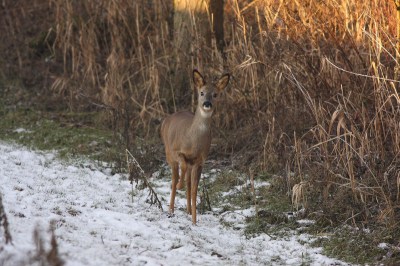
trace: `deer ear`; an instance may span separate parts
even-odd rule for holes
[[[198,70],[194,69],[196,70],[193,70],[193,80],[197,87],[200,88],[205,85],[205,84],[204,80],[202,76],[198,71]]]
[[[215,84],[216,87],[220,90],[224,88],[228,85],[230,79],[230,75],[228,74],[226,74],[222,76]]]

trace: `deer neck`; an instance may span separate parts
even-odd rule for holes
[[[208,133],[210,130],[211,124],[211,120],[212,112],[205,112],[198,106],[194,117],[192,125],[190,131],[195,134],[197,135],[201,134],[200,135]]]

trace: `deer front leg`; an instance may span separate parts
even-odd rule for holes
[[[170,165],[172,169],[172,181],[171,190],[172,188],[170,204],[169,209],[173,214],[174,212],[174,204],[176,192],[176,187],[179,177],[179,173],[178,168],[179,170],[179,165],[176,163],[175,163],[170,164]]]
[[[194,166],[192,170],[191,177],[191,186],[192,190],[191,190],[192,210],[192,221],[195,226],[196,224],[196,206],[197,192],[199,181],[201,176],[202,168],[204,168],[200,165],[201,166]]]

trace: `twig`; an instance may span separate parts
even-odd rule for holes
[[[11,243],[12,245],[12,239],[11,235],[9,231],[8,224],[9,226],[6,214],[2,203],[2,196],[0,193],[0,226],[2,225],[4,229],[4,233],[6,242],[6,244]]]
[[[394,254],[398,249],[400,245],[400,243],[398,243],[396,247],[392,250],[392,254]]]
[[[130,163],[135,163],[136,167],[140,170],[139,173],[142,178],[142,179],[145,184],[149,189],[150,190],[149,194],[150,198],[150,203],[151,205],[156,204],[159,209],[163,210],[161,202],[158,198],[157,194],[152,187],[147,179],[143,170],[133,155],[126,149],[127,156],[129,154],[133,160],[132,162],[127,162],[129,166]],[[138,182],[138,181],[139,180],[135,181]]]
[[[132,204],[133,202],[133,176],[131,175],[131,171],[129,161],[128,151],[126,150],[127,163],[128,167],[129,174],[129,178],[131,185],[131,189],[132,195],[131,193],[132,199]]]
[[[139,253],[138,255],[140,255],[145,252],[149,250],[147,249],[145,249],[145,250]]]
[[[337,68],[337,69],[347,73],[350,74],[357,76],[368,78],[371,78],[386,81],[397,83],[399,83],[400,81],[392,79],[377,77],[379,76],[374,76],[361,74],[346,70],[338,66],[333,63],[326,57],[325,56],[325,60],[334,67]]]

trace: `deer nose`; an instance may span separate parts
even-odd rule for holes
[[[204,106],[207,110],[208,109],[212,107],[212,103],[210,101],[205,101],[203,104],[203,108]]]

